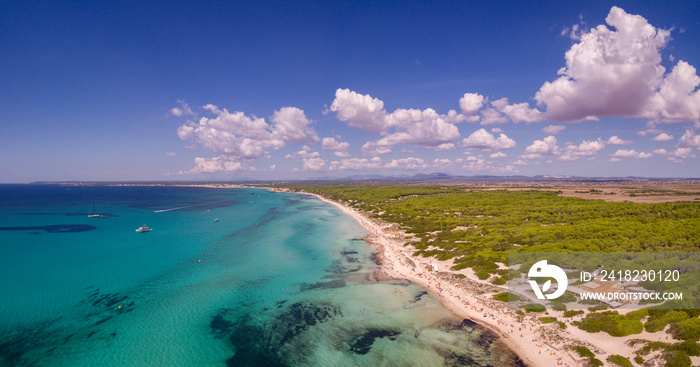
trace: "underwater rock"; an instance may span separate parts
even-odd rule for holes
[[[357,354],[363,355],[368,353],[371,349],[376,339],[388,337],[392,340],[396,340],[395,336],[400,334],[400,331],[381,329],[372,328],[367,331],[362,335],[354,340],[350,348],[351,351]]]

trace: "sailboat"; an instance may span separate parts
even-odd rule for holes
[[[89,212],[88,214],[88,218],[98,218],[103,216],[100,214],[94,213],[94,198],[93,198],[91,203],[91,207]]]

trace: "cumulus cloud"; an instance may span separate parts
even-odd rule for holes
[[[643,115],[649,118],[656,119],[667,122],[700,121],[700,91],[696,89],[700,83],[700,78],[697,74],[695,68],[686,62],[681,60],[676,65],[668,76],[665,78],[658,91],[648,102]]]
[[[606,142],[607,145],[628,145],[634,143],[631,141],[622,139],[617,136],[611,136]]]
[[[432,161],[432,167],[441,169],[442,168],[446,168],[451,167],[453,163],[450,159],[442,158],[437,158]]]
[[[505,123],[509,120],[497,110],[493,108],[487,108],[481,111],[482,116],[481,125],[498,124]]]
[[[566,129],[566,126],[564,125],[551,125],[542,129],[542,131],[546,133],[551,135],[555,135]]]
[[[392,152],[391,148],[388,146],[381,146],[376,142],[366,142],[361,148],[362,153],[365,155],[379,155],[388,154]]]
[[[661,51],[670,41],[670,31],[656,28],[641,16],[629,14],[619,7],[613,7],[605,20],[608,26],[600,25],[584,33],[573,32],[579,42],[573,45],[565,54],[566,66],[559,70],[560,77],[552,82],[545,82],[535,96],[536,103],[546,106],[546,118],[557,121],[579,121],[600,116],[645,117],[663,122],[700,121],[700,92],[696,89],[700,82],[694,67],[680,59],[671,72],[665,75],[666,69],[661,64]]]
[[[384,138],[364,145],[362,150],[366,154],[378,154],[382,152],[389,152],[392,147],[403,143],[416,144],[426,147],[436,147],[457,140],[460,136],[458,129],[454,124],[465,119],[465,115],[460,115],[451,110],[447,115],[438,114],[435,110],[429,108],[424,110],[412,109],[398,109],[389,114],[384,110],[382,101],[367,95],[362,95],[348,89],[337,89],[336,97],[328,111],[336,113],[338,119],[353,127],[359,127],[369,132],[382,134]],[[471,107],[470,102],[465,102],[465,107]]]
[[[565,161],[575,161],[583,157],[588,157],[596,155],[598,151],[602,150],[605,146],[605,143],[600,139],[593,141],[588,141],[584,140],[581,144],[577,145],[569,145],[564,148],[564,153],[561,155],[560,160]]]
[[[463,97],[459,99],[459,104],[462,111],[465,115],[474,115],[477,111],[481,109],[484,103],[485,99],[483,96],[475,93],[465,93]]]
[[[212,158],[205,158],[199,157],[195,158],[195,166],[192,170],[185,172],[179,172],[182,173],[204,173],[229,172],[248,169],[241,162],[229,160],[226,156],[220,156]]]
[[[288,154],[284,157],[287,159],[295,159],[312,158],[316,158],[320,157],[320,153],[313,151],[313,149],[308,146],[303,146],[301,150],[291,154]]]
[[[332,153],[338,157],[345,158],[350,157],[350,154],[348,152],[342,151],[336,151]]]
[[[684,134],[679,140],[678,146],[684,148],[696,148],[700,151],[700,136],[694,134],[694,130],[690,129],[691,130],[686,130]]]
[[[347,142],[339,142],[334,139],[336,138],[331,137],[327,137],[322,139],[322,148],[326,150],[330,150],[339,151],[347,150],[349,147],[349,143]]]
[[[305,158],[303,159],[303,163],[302,170],[305,171],[321,171],[325,169],[326,163],[324,160],[318,157],[314,157],[312,158]]]
[[[320,158],[320,154],[308,146],[303,146],[301,150],[291,154],[288,154],[284,157],[287,159],[294,159],[302,161],[302,171],[320,171],[325,169],[326,165],[326,161]]]
[[[414,170],[425,169],[429,167],[424,160],[419,158],[409,157],[410,158],[394,159],[390,162],[384,165],[385,168],[396,169]]]
[[[689,158],[695,158],[696,156],[692,154],[692,148],[688,147],[678,147],[673,151],[668,151],[664,149],[657,149],[653,151],[654,154],[662,156],[666,156],[668,160],[677,163],[682,163],[684,159]]]
[[[551,135],[546,137],[542,140],[535,140],[532,145],[526,147],[525,153],[521,158],[531,159],[535,159],[550,155],[559,155],[560,151],[555,136]]]
[[[389,127],[389,123],[386,118],[386,112],[384,109],[382,101],[369,95],[362,95],[348,89],[337,89],[334,100],[329,110],[336,113],[339,120],[353,127],[357,127],[370,132],[377,133],[384,132]]]
[[[621,149],[617,151],[611,156],[614,158],[635,158],[646,159],[651,157],[654,155],[651,153],[637,152],[637,151],[633,149],[629,150],[625,150]]]
[[[665,133],[661,133],[651,140],[663,142],[673,140],[673,136]]]
[[[268,148],[278,149],[292,143],[311,142],[318,142],[319,138],[311,126],[312,121],[307,119],[302,110],[294,107],[284,107],[274,113],[271,118],[272,124],[268,124],[265,119],[246,115],[242,112],[230,112],[226,109],[220,109],[216,106],[209,104],[202,107],[216,117],[202,117],[197,124],[190,121],[178,128],[177,133],[181,140],[192,140],[197,144],[215,153],[224,154],[231,158],[256,159],[265,156]]]
[[[525,123],[542,121],[544,115],[539,110],[530,108],[528,103],[508,104],[508,98],[502,98],[492,102],[491,105],[498,111],[506,115],[513,123],[523,122],[527,122]]]
[[[176,101],[182,106],[173,108],[170,110],[170,114],[179,117],[185,115],[190,115],[194,116],[195,114],[186,102],[181,100]]]
[[[508,138],[506,134],[500,134],[498,138],[493,135],[482,128],[474,132],[467,138],[463,139],[462,144],[464,147],[482,150],[499,150],[512,148],[516,146],[516,142],[512,139]]]
[[[446,143],[439,145],[434,148],[435,151],[448,151],[454,149],[455,145],[452,143]]]
[[[505,153],[501,152],[496,152],[498,153],[494,153],[489,156],[491,158],[500,158],[507,157],[507,155]]]
[[[374,157],[370,159],[362,158],[356,158],[344,159],[339,161],[335,161],[331,162],[330,170],[355,170],[359,171],[370,170],[378,170],[382,168],[381,161],[380,157]]]

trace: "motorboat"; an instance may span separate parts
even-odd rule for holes
[[[141,233],[152,231],[153,229],[150,228],[146,225],[144,225],[135,230],[136,232]]]

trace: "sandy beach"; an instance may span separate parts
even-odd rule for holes
[[[507,286],[494,286],[488,282],[479,280],[470,269],[455,271],[451,270],[451,262],[421,257],[412,257],[414,250],[406,240],[398,238],[391,238],[383,233],[387,226],[374,221],[364,214],[340,203],[315,194],[311,194],[326,202],[331,203],[353,218],[371,233],[365,240],[375,246],[380,254],[381,270],[387,276],[399,279],[405,279],[424,287],[440,299],[445,306],[460,317],[467,318],[495,332],[507,346],[515,352],[528,366],[585,366],[588,360],[579,356],[576,352],[569,349],[570,346],[579,345],[587,347],[607,366],[615,366],[606,360],[611,355],[620,355],[633,361],[636,355],[635,350],[629,343],[633,339],[673,342],[670,336],[663,331],[652,333],[645,332],[624,337],[613,337],[603,332],[591,333],[578,329],[570,322],[580,320],[582,316],[563,318],[563,311],[548,310],[548,314],[536,313],[527,313],[523,316],[516,314],[516,310],[509,309],[506,303],[494,300],[493,294],[507,291]],[[544,316],[556,317],[567,324],[567,329],[561,329],[557,323],[544,324],[537,319]],[[654,365],[663,365],[663,359],[650,360],[653,355],[647,355],[645,361]],[[438,271],[433,271],[433,265],[437,266]]]

